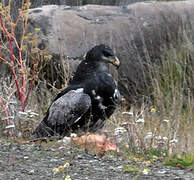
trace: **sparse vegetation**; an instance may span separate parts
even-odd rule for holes
[[[151,84],[149,84],[146,93],[148,92],[150,101],[147,103],[141,105],[138,109],[133,106],[129,112],[123,112],[119,116],[120,121],[119,125],[125,128],[126,131],[121,132],[122,136],[119,143],[121,144],[125,157],[132,156],[131,153],[139,154],[143,157],[152,160],[160,160],[164,161],[173,155],[178,156],[189,153],[194,154],[194,149],[193,142],[194,122],[193,118],[194,100],[193,92],[194,68],[193,62],[194,58],[192,39],[185,35],[184,36],[185,40],[181,42],[178,47],[164,48],[161,57],[161,64],[155,66],[151,66],[150,73]],[[170,160],[165,164],[172,165],[181,164],[181,166],[185,167],[193,164],[184,159],[179,159],[175,158],[174,160]]]
[[[4,112],[5,116],[5,121],[1,121],[2,126],[7,130],[8,130],[9,134],[13,135],[13,131],[21,122],[14,120],[18,116],[22,114],[28,114],[28,112],[32,112],[32,110],[25,112],[24,112],[26,107],[33,88],[39,77],[39,74],[45,65],[51,58],[48,52],[40,50],[37,45],[38,41],[38,35],[40,28],[35,28],[33,32],[27,32],[28,14],[29,9],[31,4],[29,0],[25,2],[23,0],[22,3],[18,18],[14,21],[11,14],[11,10],[10,3],[4,7],[2,3],[0,3],[0,50],[1,48],[0,56],[0,60],[1,66],[5,66],[11,73],[6,74],[2,74],[1,80],[3,80],[0,95],[0,104],[2,109],[0,113]],[[16,37],[16,31],[20,30],[21,35]],[[12,108],[15,108],[20,114],[11,111]],[[17,104],[17,107],[11,107],[15,104]],[[37,115],[37,113],[34,113],[32,116]],[[21,110],[24,113],[20,113]],[[14,99],[15,94],[17,94],[15,97]]]
[[[163,164],[165,165],[168,166],[173,166],[183,168],[190,167],[194,166],[194,155],[192,154],[187,155],[178,157],[175,157],[177,156],[171,158],[167,161]]]

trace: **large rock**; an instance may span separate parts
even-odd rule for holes
[[[131,5],[119,7],[113,6],[109,6],[89,5],[77,7],[61,6],[54,5],[50,6],[45,6],[30,10],[28,29],[29,32],[33,32],[36,27],[40,28],[39,37],[39,47],[47,50],[56,57],[52,62],[54,63],[63,64],[65,59],[81,59],[88,50],[97,44],[105,43],[111,46],[115,51],[121,61],[122,65],[119,72],[119,84],[121,91],[130,102],[135,101],[145,88],[147,84],[148,62],[152,64],[159,63],[161,55],[162,47],[170,45],[176,46],[181,39],[183,32],[185,33],[187,29],[191,30],[194,17],[194,2],[190,1],[178,2],[158,3],[154,2],[150,3],[138,3]],[[58,76],[52,76],[53,81],[58,80]]]
[[[89,4],[106,5],[126,5],[136,2],[145,1],[147,0],[59,0],[55,1],[56,4],[60,5],[64,4],[62,5],[75,6],[80,6]],[[46,0],[42,2],[45,4],[53,4],[54,1],[52,0]]]
[[[148,0],[107,0],[109,1],[105,0],[30,0],[31,4],[31,6],[29,7],[34,8],[41,7],[44,5],[61,5],[76,6],[80,6],[89,4],[106,5],[113,5],[120,6],[127,5],[132,3],[146,1],[150,1]],[[10,4],[11,8],[11,10],[12,18],[15,22],[19,14],[19,11],[17,10],[21,9],[22,5],[22,1],[20,0],[14,0],[10,1],[4,0],[0,0],[0,4],[1,2],[3,6],[6,6]]]
[[[47,5],[61,5],[76,6],[80,6],[89,4],[106,5],[127,5],[133,3],[143,1],[147,1],[145,0],[30,0],[31,4],[31,8],[42,7],[40,6]],[[21,8],[22,1],[20,0],[13,0],[15,1],[11,1],[11,6],[16,10],[18,9],[16,8]],[[4,5],[8,5],[9,2],[6,0],[0,0],[0,2]],[[146,0],[148,1],[150,0]]]

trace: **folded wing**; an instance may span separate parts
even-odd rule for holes
[[[91,106],[91,101],[90,96],[84,93],[82,88],[77,90],[72,90],[62,96],[53,102],[50,107],[45,117],[36,129],[33,134],[31,138],[36,138],[43,137],[47,136],[60,135],[64,136],[64,132],[67,134],[71,132],[73,127],[89,109]]]

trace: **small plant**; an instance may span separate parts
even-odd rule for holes
[[[134,172],[140,172],[141,171],[138,167],[130,165],[123,165],[123,169],[124,171],[129,173]]]
[[[171,166],[183,168],[190,167],[194,167],[194,154],[190,154],[185,156],[180,157],[176,157],[172,158],[164,163],[165,166]]]
[[[70,164],[71,163],[67,162],[62,166],[61,164],[59,167],[55,168],[53,168],[53,175],[59,175],[60,174],[64,179],[65,180],[71,180],[71,177],[69,175],[69,168]]]
[[[162,150],[152,149],[148,149],[146,154],[147,158],[152,159],[156,159],[156,160],[160,158],[160,159],[163,158],[167,157],[168,153],[167,154],[167,150],[163,150],[162,152]]]
[[[139,167],[138,165],[134,166],[135,165],[124,165],[122,166],[124,171],[128,173],[136,173],[137,175],[132,179],[134,180],[138,178],[141,174],[146,175],[150,174],[151,170],[150,168],[147,168],[144,164],[143,167]]]

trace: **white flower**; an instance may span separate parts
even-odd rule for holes
[[[116,136],[119,135],[120,135],[126,132],[127,130],[126,129],[122,127],[117,127],[119,128],[115,128],[114,133]]]
[[[30,112],[30,115],[33,116],[38,116],[39,114],[34,112]]]
[[[145,169],[141,172],[145,175],[149,174],[150,170],[147,168],[148,169]]]
[[[59,166],[58,169],[59,171],[63,171],[64,169],[64,167],[63,166]]]
[[[168,123],[169,121],[170,120],[165,119],[162,121]]]
[[[60,171],[59,170],[58,168],[53,168],[53,173],[56,174]]]
[[[175,139],[173,139],[168,142],[173,144],[174,142],[175,144],[179,141],[178,140],[174,138]]]
[[[152,113],[156,112],[156,108],[152,107],[151,110]]]
[[[142,118],[140,118],[136,120],[136,123],[144,123],[146,121]]]
[[[76,138],[77,136],[77,134],[75,133],[71,133],[70,137],[71,135],[71,138]]]
[[[14,119],[14,116],[9,116],[5,117],[2,117],[1,120],[2,120]]]
[[[66,162],[63,167],[66,168],[70,166],[69,162]]]
[[[122,114],[126,114],[132,116],[134,116],[133,112],[122,112]]]
[[[163,140],[166,141],[168,140],[168,137],[163,137]]]
[[[23,115],[27,115],[27,112],[25,112],[19,111],[18,114]]]
[[[164,152],[161,154],[164,156],[166,156],[166,153]]]
[[[153,136],[152,132],[148,132],[146,136],[145,135],[145,139],[148,139],[153,137]]]
[[[162,136],[158,135],[160,136],[156,136],[155,139],[160,140],[162,139]]]
[[[4,128],[7,129],[15,128],[15,125],[13,124],[11,125],[9,125]]]
[[[65,180],[71,180],[71,178],[68,174],[65,178]]]

